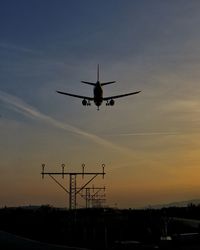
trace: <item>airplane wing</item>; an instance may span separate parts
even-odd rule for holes
[[[56,91],[57,93],[70,96],[82,99],[90,100],[91,101],[95,99],[92,97],[83,96],[69,93],[58,91]]]
[[[135,91],[137,92],[126,93],[128,94],[115,95],[117,96],[104,97],[103,100],[107,101],[107,100],[119,98],[128,96],[140,93],[142,91]]]

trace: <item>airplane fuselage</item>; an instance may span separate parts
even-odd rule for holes
[[[93,91],[94,93],[94,102],[97,107],[98,107],[102,104],[103,100],[103,90],[99,81],[97,81]]]

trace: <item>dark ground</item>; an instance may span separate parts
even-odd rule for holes
[[[56,245],[52,245],[36,241],[28,239],[18,236],[11,234],[6,232],[0,231],[0,249],[5,250],[85,250],[82,248],[75,248],[63,246]]]
[[[91,249],[96,250],[100,249],[102,250],[106,249],[119,250],[123,249],[127,250],[132,249],[168,249],[173,250],[200,249],[200,240],[198,220],[200,219],[200,206],[191,205],[183,208],[147,209],[142,210],[130,209],[121,210],[117,209],[80,209],[71,211],[58,209],[47,206],[23,208],[4,208],[0,209],[0,249],[10,250],[21,249],[27,250],[54,249],[70,249],[65,246]],[[160,241],[161,237],[169,235],[171,240],[165,241]],[[172,218],[179,218],[192,219],[192,223],[186,223],[188,220],[177,220]],[[4,233],[9,232],[9,234]]]

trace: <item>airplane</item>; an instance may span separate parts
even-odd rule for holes
[[[97,107],[97,109],[98,111],[103,101],[106,101],[106,106],[113,106],[115,103],[114,99],[115,99],[128,96],[137,94],[141,92],[141,91],[132,92],[124,94],[111,96],[107,97],[103,97],[103,91],[102,86],[114,83],[117,81],[113,81],[105,82],[101,83],[99,79],[99,65],[98,63],[97,70],[97,81],[96,83],[85,81],[80,81],[83,83],[88,84],[94,86],[93,95],[93,97],[84,96],[60,91],[56,91],[57,93],[65,95],[82,99],[82,105],[85,106],[89,106],[91,105],[91,101],[94,101],[94,103]]]

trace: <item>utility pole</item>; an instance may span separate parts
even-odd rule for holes
[[[69,209],[76,209],[77,203],[77,194],[81,194],[80,192],[84,189],[98,176],[102,176],[103,180],[104,179],[105,171],[105,164],[102,164],[102,171],[100,172],[85,172],[85,164],[82,164],[82,171],[80,172],[65,172],[65,164],[62,164],[61,167],[61,172],[45,172],[45,164],[42,164],[42,171],[41,173],[43,180],[46,174],[69,195]],[[69,182],[69,186],[68,188],[59,182],[55,176],[62,176],[63,180],[65,176],[68,176]],[[77,187],[77,182],[78,177],[82,177],[83,180],[84,176],[86,176],[90,177],[89,180],[84,183],[78,188]]]

